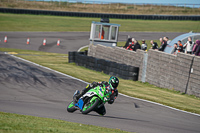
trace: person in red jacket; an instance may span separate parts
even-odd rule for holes
[[[183,52],[183,45],[181,44],[181,40],[179,40],[178,43],[178,47],[177,48],[178,52]]]
[[[127,46],[126,50],[132,50],[133,52],[134,48],[135,44],[134,45],[135,40],[136,39],[132,38],[132,42],[130,42],[128,48]]]

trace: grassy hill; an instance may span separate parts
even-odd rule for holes
[[[27,9],[35,9],[63,11],[83,12],[107,13],[124,14],[161,14],[180,15],[199,15],[200,13],[200,9],[198,8],[192,8],[184,6],[176,5],[169,5],[171,4],[165,5],[158,5],[144,4],[138,5],[134,4],[130,4],[110,3],[105,3],[99,2],[99,4],[95,3],[80,3],[82,2],[74,3],[70,3],[66,1],[68,0],[60,1],[35,1],[15,0],[1,0],[0,7],[22,8]]]

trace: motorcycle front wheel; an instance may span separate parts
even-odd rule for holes
[[[68,112],[72,113],[77,110],[74,106],[73,101],[68,105],[67,110]]]

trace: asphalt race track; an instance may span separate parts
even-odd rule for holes
[[[83,89],[86,85],[86,83],[77,80],[55,72],[18,59],[11,56],[0,53],[0,111],[21,114],[43,117],[59,119],[74,122],[112,128],[117,128],[123,130],[134,132],[143,133],[200,133],[200,117],[190,114],[173,110],[168,108],[119,95],[114,104],[110,105],[106,104],[107,114],[103,117],[93,112],[87,115],[82,115],[78,110],[74,113],[68,113],[66,110],[67,105],[72,99],[72,95],[76,89]],[[24,49],[60,53],[68,53],[68,51],[76,51],[82,46],[88,45],[89,41],[89,32],[0,32],[0,47]],[[144,39],[148,40],[153,39],[157,40],[161,37],[166,36],[173,38],[183,33],[167,33],[163,32],[157,33],[151,32],[120,32],[119,37],[119,41],[125,41],[128,35],[139,40]],[[44,38],[46,38],[47,42],[46,46],[41,45]],[[8,36],[8,43],[3,42],[4,36]],[[26,45],[26,38],[30,38],[30,44]],[[60,46],[56,45],[58,39],[62,40]]]
[[[67,121],[80,123],[94,125],[111,128],[117,128],[123,130],[140,133],[200,133],[200,116],[197,116],[190,114],[174,110],[154,104],[141,101],[135,99],[129,98],[119,95],[114,104],[110,105],[106,104],[107,114],[104,116],[100,116],[94,112],[87,115],[83,115],[78,111],[69,114],[66,110],[68,103],[72,100],[72,96],[75,90],[84,88],[86,84],[80,81],[41,67],[18,59],[11,56],[0,53],[0,111],[20,114],[59,119]]]
[[[0,47],[10,48],[14,48],[32,50],[50,52],[58,53],[62,53],[66,54],[70,51],[77,51],[80,47],[85,46],[89,44],[89,39],[90,33],[88,32],[0,32]],[[146,39],[147,40],[151,40],[151,39],[155,40],[159,40],[160,37],[168,36],[171,40],[172,39],[179,35],[184,34],[179,32],[175,33],[167,32],[121,32],[120,31],[118,40],[121,41],[126,41],[128,35],[137,39],[138,40]],[[28,45],[26,44],[27,38],[30,38],[30,44]],[[44,39],[46,39],[46,44],[44,47],[42,44]],[[7,43],[4,43],[4,37],[7,36]],[[57,46],[57,42],[59,38],[60,40],[60,46]]]

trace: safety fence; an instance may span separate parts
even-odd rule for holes
[[[0,12],[5,13],[25,14],[45,15],[65,16],[81,17],[85,17],[102,18],[108,18],[125,19],[135,19],[152,20],[191,20],[196,21],[200,20],[200,15],[182,15],[177,16],[169,15],[141,15],[123,14],[117,14],[99,13],[95,13],[77,12],[60,11],[44,10],[39,10],[27,9],[23,9],[5,8],[0,8]]]
[[[104,59],[121,63],[128,65],[139,67],[139,81],[147,82],[156,86],[163,88],[167,88],[173,90],[179,91],[186,94],[193,95],[200,97],[200,68],[199,70],[200,64],[200,57],[183,53],[179,53],[176,55],[174,55],[158,51],[152,50],[147,51],[149,52],[145,52],[141,50],[137,50],[137,52],[132,51],[117,47],[113,48],[100,45],[90,45],[88,53],[89,56],[95,57],[100,59]]]
[[[78,66],[83,66],[89,69],[105,73],[106,74],[115,76],[119,77],[123,79],[127,79],[135,81],[139,80],[138,79],[139,68],[137,67],[132,66],[124,64],[122,64],[115,62],[110,61],[103,59],[96,58],[91,56],[87,56],[84,52],[69,52],[69,63],[75,62]]]

